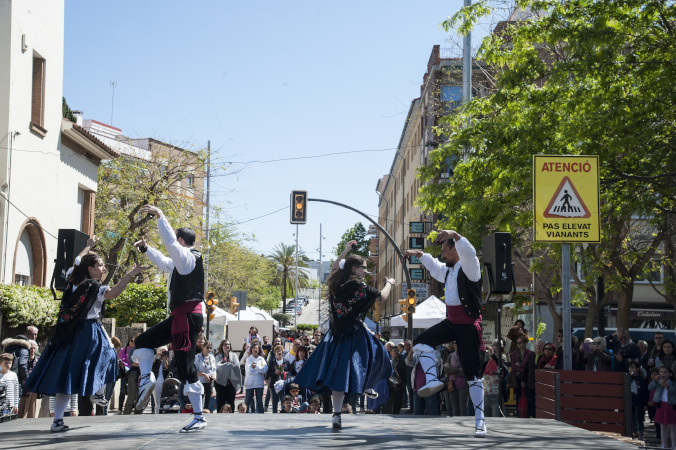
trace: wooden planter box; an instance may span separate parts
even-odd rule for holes
[[[593,431],[614,432],[626,436],[632,436],[633,422],[630,385],[631,381],[630,373],[607,372],[570,371],[536,370],[536,417],[557,420],[585,429]]]

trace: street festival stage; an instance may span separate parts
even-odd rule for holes
[[[208,426],[204,431],[187,434],[179,432],[180,428],[189,423],[192,415],[182,414],[70,417],[64,418],[71,431],[63,433],[51,433],[49,429],[52,419],[22,419],[0,424],[0,440],[4,448],[16,449],[33,447],[70,449],[178,449],[189,448],[196,450],[212,448],[263,449],[289,449],[351,447],[363,449],[415,448],[419,449],[440,448],[486,449],[493,448],[544,449],[550,450],[569,449],[637,449],[634,445],[552,420],[542,419],[487,418],[488,435],[485,439],[473,438],[474,417],[457,418],[402,415],[395,416],[363,414],[343,415],[343,429],[333,430],[331,426],[331,415],[283,415],[270,413],[262,415],[238,414],[207,414]]]

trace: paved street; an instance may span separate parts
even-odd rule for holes
[[[474,420],[470,417],[461,419],[378,415],[346,415],[343,420],[344,428],[336,431],[331,428],[329,415],[305,415],[301,416],[220,414],[206,416],[210,426],[205,430],[194,434],[181,434],[177,431],[191,420],[189,415],[145,415],[139,416],[105,416],[65,418],[72,430],[62,434],[53,434],[47,431],[52,419],[26,419],[0,424],[3,447],[8,448],[29,448],[37,446],[41,448],[98,449],[157,448],[238,448],[242,449],[299,448],[332,448],[346,446],[357,446],[361,449],[414,448],[453,448],[476,449],[499,448],[538,449],[632,449],[633,445],[551,420],[527,420],[510,418],[488,419],[489,433],[485,440],[472,437]]]

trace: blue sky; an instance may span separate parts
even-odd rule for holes
[[[376,181],[389,171],[411,101],[418,96],[432,46],[454,47],[438,24],[458,10],[463,1],[341,1],[232,2],[228,1],[177,2],[123,1],[109,2],[66,0],[65,17],[64,95],[72,109],[83,110],[85,118],[111,123],[130,137],[151,137],[173,143],[206,146],[208,140],[218,159],[228,163],[214,180],[212,198],[223,206],[222,221],[243,222],[236,228],[258,239],[249,246],[267,255],[279,243],[293,244],[295,227],[289,224],[289,209],[248,221],[288,206],[291,189],[307,189],[310,198],[322,198],[345,203],[377,217]],[[318,259],[319,223],[323,223],[323,252],[327,260],[343,232],[363,219],[355,213],[329,205],[309,203],[308,223],[300,228],[300,246],[311,259]],[[376,151],[270,163],[244,163],[363,150]],[[117,81],[113,111],[111,80]],[[485,23],[476,35],[485,35],[491,24]]]

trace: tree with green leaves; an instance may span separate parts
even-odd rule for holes
[[[593,281],[602,274],[610,297],[618,304],[618,327],[627,327],[635,280],[651,270],[654,258],[666,257],[665,244],[672,242],[676,231],[673,221],[676,203],[676,153],[674,149],[676,114],[676,54],[675,11],[673,3],[660,0],[576,0],[564,2],[517,0],[517,6],[530,15],[519,22],[506,23],[501,32],[492,35],[483,42],[477,57],[483,61],[494,76],[495,86],[485,97],[475,98],[455,114],[442,119],[438,131],[444,143],[430,153],[428,165],[419,171],[424,183],[418,203],[424,210],[440,213],[447,218],[436,225],[456,229],[475,242],[495,231],[510,231],[517,262],[534,271],[536,282],[556,320],[555,329],[561,324],[554,302],[561,288],[559,259],[560,245],[532,244],[532,155],[600,155],[602,242],[576,248],[571,261],[582,264],[586,271],[584,280],[574,276],[575,283],[589,300],[595,300]],[[462,10],[443,24],[465,32],[499,3],[485,0]],[[456,161],[450,183],[430,183],[450,161]]]
[[[281,297],[284,310],[286,307],[287,294],[292,292],[295,297],[296,263],[296,258],[295,254],[296,248],[294,245],[287,245],[281,243],[273,248],[273,252],[269,257],[276,267],[276,274],[274,280],[274,285],[281,287]],[[306,287],[309,281],[309,277],[306,271],[299,269],[308,267],[307,262],[309,260],[303,252],[299,249],[298,258],[298,288]]]
[[[370,240],[366,238],[367,231],[361,222],[357,222],[354,226],[348,229],[342,236],[339,242],[333,250],[335,255],[338,256],[342,253],[348,241],[355,240],[357,243],[357,249],[350,252],[361,255],[368,260],[369,252]]]
[[[155,223],[150,216],[140,216],[139,211],[144,204],[152,204],[161,209],[170,223],[177,228],[182,226],[194,229],[199,239],[203,232],[203,191],[200,187],[205,173],[206,150],[191,151],[151,139],[152,148],[147,159],[126,155],[103,162],[99,170],[95,217],[95,233],[99,238],[96,250],[104,257],[109,269],[104,283],[117,280],[124,271],[116,270],[120,266],[132,266],[138,259],[138,255],[132,244],[142,235],[152,247],[163,248]],[[152,278],[157,269],[152,269],[146,275]]]

